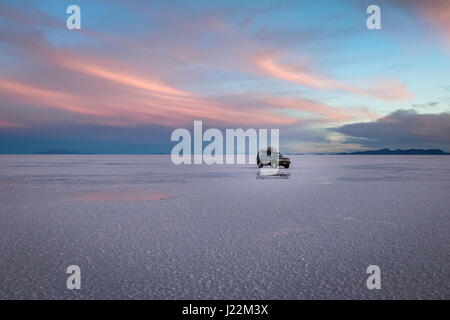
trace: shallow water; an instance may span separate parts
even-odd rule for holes
[[[0,298],[64,298],[224,299],[319,299],[450,298],[450,156],[293,156],[290,169],[280,169],[277,175],[262,175],[256,166],[236,165],[197,165],[173,166],[168,156],[56,155],[0,155]],[[82,290],[66,290],[66,267],[73,264],[81,268]],[[381,290],[368,290],[366,268],[373,263],[381,268]]]

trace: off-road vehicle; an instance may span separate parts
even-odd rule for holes
[[[286,168],[289,168],[290,164],[290,160],[288,157],[284,157],[282,154],[271,147],[266,148],[268,149],[263,149],[258,152],[257,155],[257,164],[260,169],[264,166],[269,165],[274,168],[277,168],[278,166],[282,166]]]

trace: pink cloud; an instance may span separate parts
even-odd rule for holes
[[[90,57],[49,50],[48,55],[54,64],[64,69],[72,71],[71,77],[80,78],[80,82],[87,81],[93,85],[100,85],[104,87],[104,91],[85,92],[68,87],[64,89],[45,88],[30,83],[0,79],[0,91],[3,97],[11,102],[20,103],[38,107],[54,108],[77,114],[92,115],[90,121],[98,123],[130,126],[144,124],[180,125],[196,119],[212,120],[217,123],[235,123],[240,125],[271,124],[292,124],[295,120],[278,114],[268,109],[258,109],[258,117],[254,118],[254,110],[234,105],[229,105],[222,102],[200,96],[139,74],[139,72],[118,66],[117,63],[102,59],[102,65]]]
[[[175,44],[169,40],[153,41],[151,46],[144,41],[136,42],[126,39],[113,39],[84,30],[83,34],[100,40],[107,44],[112,40],[115,46],[120,44],[127,49],[126,60],[118,52],[113,60],[109,54],[82,53],[79,48],[71,50],[53,46],[40,32],[10,33],[6,31],[0,32],[1,40],[9,44],[15,54],[36,64],[38,68],[25,70],[26,76],[15,75],[13,80],[5,75],[0,80],[0,93],[11,102],[37,108],[51,108],[78,115],[80,121],[121,126],[133,126],[145,124],[158,124],[178,127],[197,119],[208,120],[212,123],[251,126],[267,124],[280,126],[296,124],[299,120],[278,111],[286,109],[299,109],[319,116],[320,121],[346,121],[353,118],[356,113],[300,99],[289,101],[279,97],[258,106],[249,96],[237,101],[229,101],[225,98],[212,98],[181,87],[191,78],[180,81],[180,76],[173,71],[173,60],[160,57],[152,63],[151,69],[142,70],[142,65],[131,61],[129,52],[150,53],[161,46],[175,57],[190,66],[200,63],[214,67],[242,72],[252,77],[264,74],[321,90],[342,90],[358,94],[378,97],[385,100],[399,99],[409,95],[406,86],[393,83],[389,93],[383,87],[364,90],[300,69],[293,71],[276,63],[274,58],[262,57],[256,53],[263,51],[261,44],[250,41],[219,16],[207,16],[200,21],[179,21],[178,17],[172,17],[183,30],[190,33],[192,37],[181,37]],[[206,28],[205,32],[222,35],[227,48],[226,53],[220,45],[205,51],[192,45],[200,28]],[[9,12],[9,18],[22,22],[30,15],[22,15],[18,12]],[[41,16],[37,21],[29,20],[29,24],[43,24]],[[257,56],[255,62],[256,68],[247,62]],[[42,72],[49,76],[40,80]],[[361,111],[361,117],[368,116]],[[66,116],[71,120],[76,117]]]
[[[99,115],[101,114],[80,104],[75,97],[68,94],[51,90],[39,88],[32,85],[15,82],[4,79],[0,79],[0,89],[3,93],[4,98],[8,97],[14,101],[19,101],[23,103],[35,104],[37,103],[42,106],[57,108],[76,113]]]
[[[450,50],[450,1],[446,0],[434,0],[430,1],[419,1],[418,3],[422,17],[432,25],[443,37],[448,49]]]
[[[258,56],[253,58],[253,63],[264,73],[273,77],[305,86],[321,90],[343,90],[355,94],[365,96],[371,96],[385,101],[409,99],[413,97],[412,93],[407,88],[404,84],[392,80],[386,81],[380,85],[380,86],[368,89],[364,89],[342,83],[324,76],[313,73],[309,70],[298,68],[294,68],[279,64],[276,61],[277,55],[265,55],[263,56]]]
[[[272,98],[264,100],[264,102],[275,107],[282,109],[296,110],[315,115],[320,117],[322,122],[345,122],[356,119],[361,120],[361,119],[372,120],[379,118],[379,116],[363,109],[350,109],[348,108],[344,109],[330,106],[316,102],[298,98]]]
[[[23,126],[17,123],[6,121],[0,120],[0,128],[14,128],[21,127]]]

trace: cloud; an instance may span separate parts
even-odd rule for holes
[[[280,109],[294,110],[320,117],[319,121],[323,123],[328,122],[333,122],[337,123],[342,122],[347,122],[352,120],[373,119],[379,117],[374,114],[364,109],[358,109],[344,108],[346,109],[331,106],[310,100],[298,98],[284,98],[275,97],[262,100],[266,103]],[[317,118],[311,119],[305,116],[302,120],[313,120]]]
[[[66,31],[63,13],[57,20],[34,5],[20,8],[14,5],[0,4],[0,19],[7,20],[0,30],[0,58],[2,65],[0,73],[0,129],[4,132],[17,132],[19,126],[32,130],[24,133],[30,137],[41,136],[46,127],[49,131],[48,139],[61,133],[57,127],[71,125],[96,134],[86,136],[85,141],[94,141],[101,132],[117,132],[128,138],[127,132],[147,133],[140,128],[148,126],[167,128],[192,125],[193,120],[204,120],[205,126],[226,127],[280,127],[289,141],[304,141],[316,144],[316,149],[326,151],[331,136],[336,145],[346,141],[337,140],[340,136],[323,128],[351,122],[372,121],[378,117],[359,105],[377,107],[378,101],[372,104],[373,98],[385,101],[408,99],[413,97],[406,85],[395,80],[377,79],[377,83],[350,82],[339,70],[358,71],[358,61],[350,60],[340,41],[358,35],[359,29],[341,22],[318,28],[308,20],[297,24],[281,20],[295,9],[302,10],[305,4],[294,2],[282,5],[278,2],[264,5],[259,2],[245,6],[226,3],[198,7],[170,6],[157,2],[130,1],[126,3],[112,2],[98,10],[86,4],[84,8],[104,13],[94,17],[98,18],[95,24],[84,24],[82,31]],[[322,91],[339,91],[341,100],[328,99]],[[114,24],[102,17],[116,16],[117,12],[123,12]],[[353,99],[359,101],[359,96],[370,98],[367,103],[352,103]],[[75,131],[70,131],[66,139],[79,135]],[[329,71],[330,60],[339,68]],[[304,61],[303,66],[292,66],[292,62]],[[359,56],[361,51],[357,50],[350,57]],[[315,90],[304,90],[298,86],[311,88]],[[127,141],[134,142],[137,134]],[[307,148],[306,144],[301,146],[301,151]],[[283,9],[274,14],[279,6]],[[165,130],[162,141],[167,138]],[[317,70],[327,70],[324,74]]]
[[[393,4],[400,7],[403,10],[407,10],[414,13],[417,16],[424,22],[432,27],[433,33],[436,33],[441,37],[449,52],[450,52],[450,1],[446,0],[391,0],[386,2],[389,4]]]
[[[59,21],[50,15],[43,12],[34,7],[30,6],[25,10],[22,8],[10,6],[0,3],[0,17],[7,20],[22,24],[26,24],[36,26],[58,27],[62,27],[61,21]]]
[[[237,100],[224,95],[212,97],[182,88],[186,81],[193,82],[195,75],[190,73],[190,79],[181,79],[175,71],[177,65],[167,60],[157,60],[152,63],[150,70],[142,70],[142,64],[126,61],[119,55],[108,55],[89,50],[82,46],[74,48],[52,44],[41,31],[35,29],[23,31],[15,28],[0,31],[0,40],[9,53],[24,60],[27,66],[22,72],[17,72],[20,63],[12,73],[0,76],[0,94],[4,102],[0,107],[3,116],[10,115],[9,122],[32,124],[27,111],[23,113],[18,105],[38,110],[51,109],[66,112],[65,119],[53,119],[58,121],[70,119],[74,122],[105,125],[136,126],[151,124],[170,126],[182,126],[200,118],[216,125],[230,124],[241,126],[260,126],[264,125],[287,126],[292,125],[302,120],[283,111],[287,109],[303,111],[319,117],[316,121],[337,123],[342,121],[367,119],[368,114],[366,110],[359,111],[334,107],[302,98],[285,98],[272,94],[270,99],[261,98],[248,92]],[[311,76],[304,81],[314,87],[343,87],[330,81]],[[237,36],[228,25],[224,34],[240,44],[244,42],[241,36]],[[256,46],[249,45],[243,46],[233,46],[251,55],[258,50]],[[63,116],[61,113],[47,114],[50,125],[52,117]],[[133,43],[128,43],[127,49],[133,51]],[[253,76],[255,70],[249,67],[248,72]],[[165,76],[161,76],[160,69],[164,70]]]
[[[375,97],[382,100],[388,101],[410,99],[414,97],[405,85],[394,80],[390,80],[380,81],[380,84],[375,87],[366,89],[361,88],[343,83],[322,75],[317,74],[305,68],[295,68],[291,66],[284,66],[276,62],[276,55],[271,54],[257,57],[253,59],[256,66],[260,68],[262,72],[279,79],[287,81],[320,90],[341,90],[358,95]]]
[[[32,104],[36,103],[42,106],[52,107],[65,110],[76,113],[97,115],[101,115],[101,113],[96,113],[95,110],[87,108],[88,107],[79,106],[80,101],[71,95],[52,90],[42,89],[28,84],[15,82],[0,78],[0,92],[2,92],[2,98],[6,100]]]
[[[450,1],[446,0],[429,0],[427,1],[419,1],[418,3],[422,17],[431,24],[439,31],[447,45],[447,46],[450,51]]]
[[[7,44],[9,49],[17,53],[29,63],[37,64],[35,68],[28,68],[24,76],[0,77],[0,92],[3,102],[0,108],[5,108],[4,112],[13,113],[15,104],[25,105],[35,108],[53,108],[76,114],[84,114],[93,115],[88,122],[109,125],[130,126],[148,124],[157,124],[171,126],[179,126],[190,122],[195,119],[210,120],[215,123],[231,123],[239,125],[253,125],[262,124],[285,125],[293,123],[297,120],[279,114],[269,108],[254,108],[244,105],[245,101],[229,104],[179,88],[175,85],[169,85],[155,75],[144,72],[131,63],[127,64],[110,58],[100,58],[93,54],[83,53],[76,49],[70,50],[53,46],[38,32],[19,32],[9,33],[3,30],[0,34],[0,42]],[[28,122],[26,114],[21,116],[22,121]],[[53,75],[42,79],[42,74]],[[258,118],[254,117],[255,112],[258,112]]]
[[[331,131],[341,133],[348,137],[347,142],[351,143],[356,142],[368,147],[375,148],[381,147],[402,148],[410,148],[414,147],[429,148],[441,148],[446,150],[450,150],[450,113],[447,112],[438,114],[420,114],[413,110],[398,110],[375,121],[349,124],[330,129]]]
[[[0,120],[0,128],[15,128],[22,127],[19,124],[5,121]]]

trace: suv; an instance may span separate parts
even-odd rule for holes
[[[266,148],[268,149],[263,149],[258,152],[257,155],[257,164],[259,168],[261,168],[266,165],[270,165],[271,167],[275,168],[279,166],[282,166],[286,168],[289,168],[290,163],[290,159],[288,157],[284,157],[282,154],[271,147]]]

